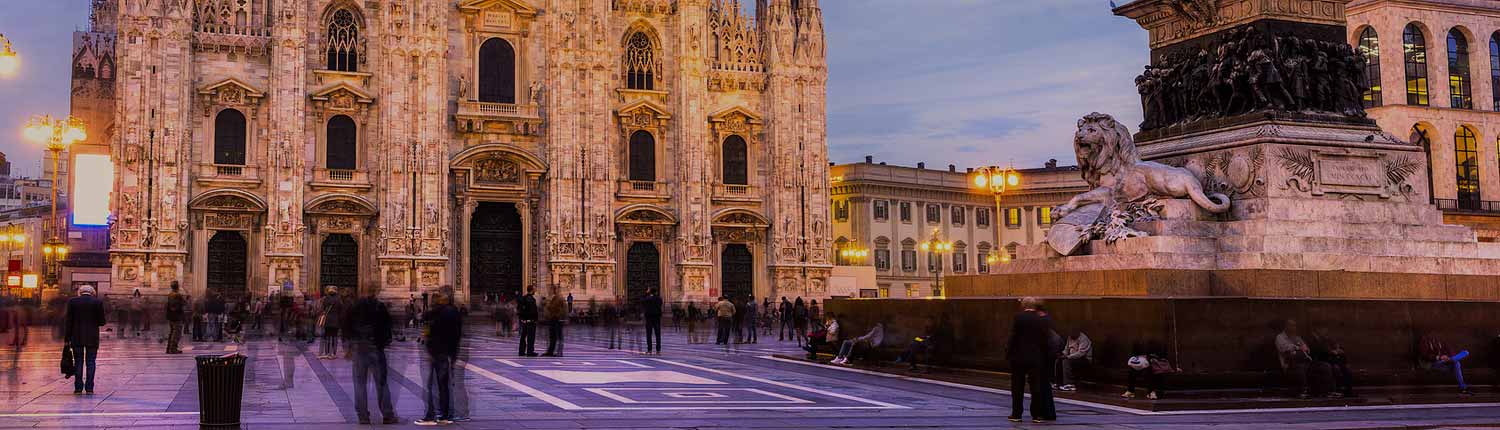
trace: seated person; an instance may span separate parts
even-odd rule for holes
[[[1473,395],[1464,381],[1463,377],[1461,361],[1469,356],[1469,351],[1463,350],[1456,353],[1451,353],[1447,345],[1436,335],[1429,333],[1422,337],[1420,343],[1419,362],[1424,367],[1436,370],[1451,371],[1455,378],[1459,387],[1459,392],[1464,395]]]
[[[1340,343],[1329,337],[1326,327],[1319,327],[1314,329],[1309,347],[1312,358],[1315,362],[1328,366],[1334,379],[1334,388],[1342,397],[1351,397],[1355,395],[1352,389],[1353,374],[1348,365],[1348,359]]]
[[[833,364],[847,364],[854,348],[862,344],[871,349],[877,348],[882,344],[884,335],[884,327],[883,323],[877,323],[871,330],[864,335],[853,339],[847,340],[843,342],[837,355],[832,361]]]
[[[1055,388],[1060,391],[1076,391],[1073,376],[1077,370],[1091,364],[1093,356],[1091,340],[1081,330],[1077,330],[1068,338],[1061,354],[1057,357],[1055,366],[1057,370],[1059,383]]]
[[[1304,399],[1308,398],[1313,394],[1319,394],[1323,391],[1314,386],[1310,381],[1322,381],[1327,372],[1327,367],[1321,363],[1315,363],[1310,354],[1310,349],[1306,343],[1300,336],[1297,323],[1293,320],[1286,320],[1283,324],[1283,331],[1276,336],[1275,341],[1279,362],[1284,373],[1295,381],[1298,397]],[[1343,397],[1338,393],[1332,393],[1329,397]]]
[[[1179,371],[1171,363],[1165,351],[1165,346],[1159,342],[1136,342],[1132,347],[1131,357],[1128,364],[1127,390],[1120,396],[1127,399],[1135,398],[1136,382],[1144,377],[1148,393],[1147,400],[1157,400],[1162,390],[1163,381],[1166,375]]]
[[[838,341],[839,337],[839,324],[836,317],[833,313],[829,313],[823,326],[808,333],[808,343],[804,348],[808,353],[808,360],[816,360],[817,351],[822,344],[832,344]]]

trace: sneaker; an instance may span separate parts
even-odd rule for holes
[[[1136,397],[1136,395],[1132,392],[1128,391],[1121,394],[1121,398],[1131,399]]]
[[[1022,418],[1018,416],[1010,416],[1006,418],[1009,420],[1007,421],[1014,422],[1021,422]]]
[[[1156,392],[1152,392],[1148,393],[1147,399],[1150,400],[1158,400],[1158,396]]]
[[[444,425],[449,425],[454,423],[454,421],[450,419],[441,419],[437,420],[439,424]]]
[[[441,425],[439,421],[432,419],[421,419],[412,423],[419,426],[434,426]]]
[[[450,422],[467,422],[471,421],[471,417],[455,417],[450,420]]]
[[[1054,421],[1054,419],[1042,418],[1034,418],[1033,417],[1032,422],[1038,424],[1044,424],[1051,421]]]
[[[1067,384],[1062,386],[1058,388],[1060,392],[1061,391],[1068,392],[1072,392],[1077,390],[1075,386],[1071,384]]]

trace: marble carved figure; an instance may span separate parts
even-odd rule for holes
[[[1206,211],[1212,213],[1223,213],[1230,209],[1231,199],[1222,193],[1205,193],[1200,179],[1191,170],[1148,161],[1142,161],[1128,128],[1109,115],[1092,113],[1079,120],[1074,143],[1077,159],[1084,178],[1092,188],[1053,210],[1062,227],[1049,231],[1048,242],[1061,254],[1068,255],[1076,251],[1081,243],[1095,236],[1113,238],[1144,235],[1139,232],[1102,232],[1112,225],[1123,229],[1128,223],[1115,218],[1127,216],[1133,220],[1142,216],[1140,210],[1133,210],[1130,206],[1156,207],[1155,200],[1187,198]]]

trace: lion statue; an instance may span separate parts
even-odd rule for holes
[[[1223,213],[1230,209],[1231,199],[1222,193],[1206,194],[1198,177],[1187,169],[1142,160],[1128,128],[1106,114],[1092,113],[1079,120],[1074,143],[1080,170],[1092,189],[1076,196],[1054,209],[1054,216],[1060,220],[1069,213],[1087,205],[1097,203],[1109,208],[1119,203],[1129,203],[1162,198],[1168,199],[1189,198],[1209,213]]]

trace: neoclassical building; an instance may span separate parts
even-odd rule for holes
[[[702,299],[722,294],[823,296],[832,265],[825,115],[826,60],[818,0],[757,0],[753,15],[733,0],[95,0],[93,31],[114,36],[117,96],[109,144],[117,168],[109,249],[115,286],[159,291],[176,279],[194,293],[262,294],[289,284],[300,291],[331,284],[400,299],[451,284],[463,299],[535,286],[578,298],[632,296],[659,287],[669,300]]]
[[[1447,223],[1472,227],[1482,242],[1500,241],[1500,2],[1485,0],[1353,0],[1347,6],[1349,40],[1368,60],[1367,76],[1371,77],[1364,98],[1367,111],[1386,132],[1428,146],[1433,197]]]

